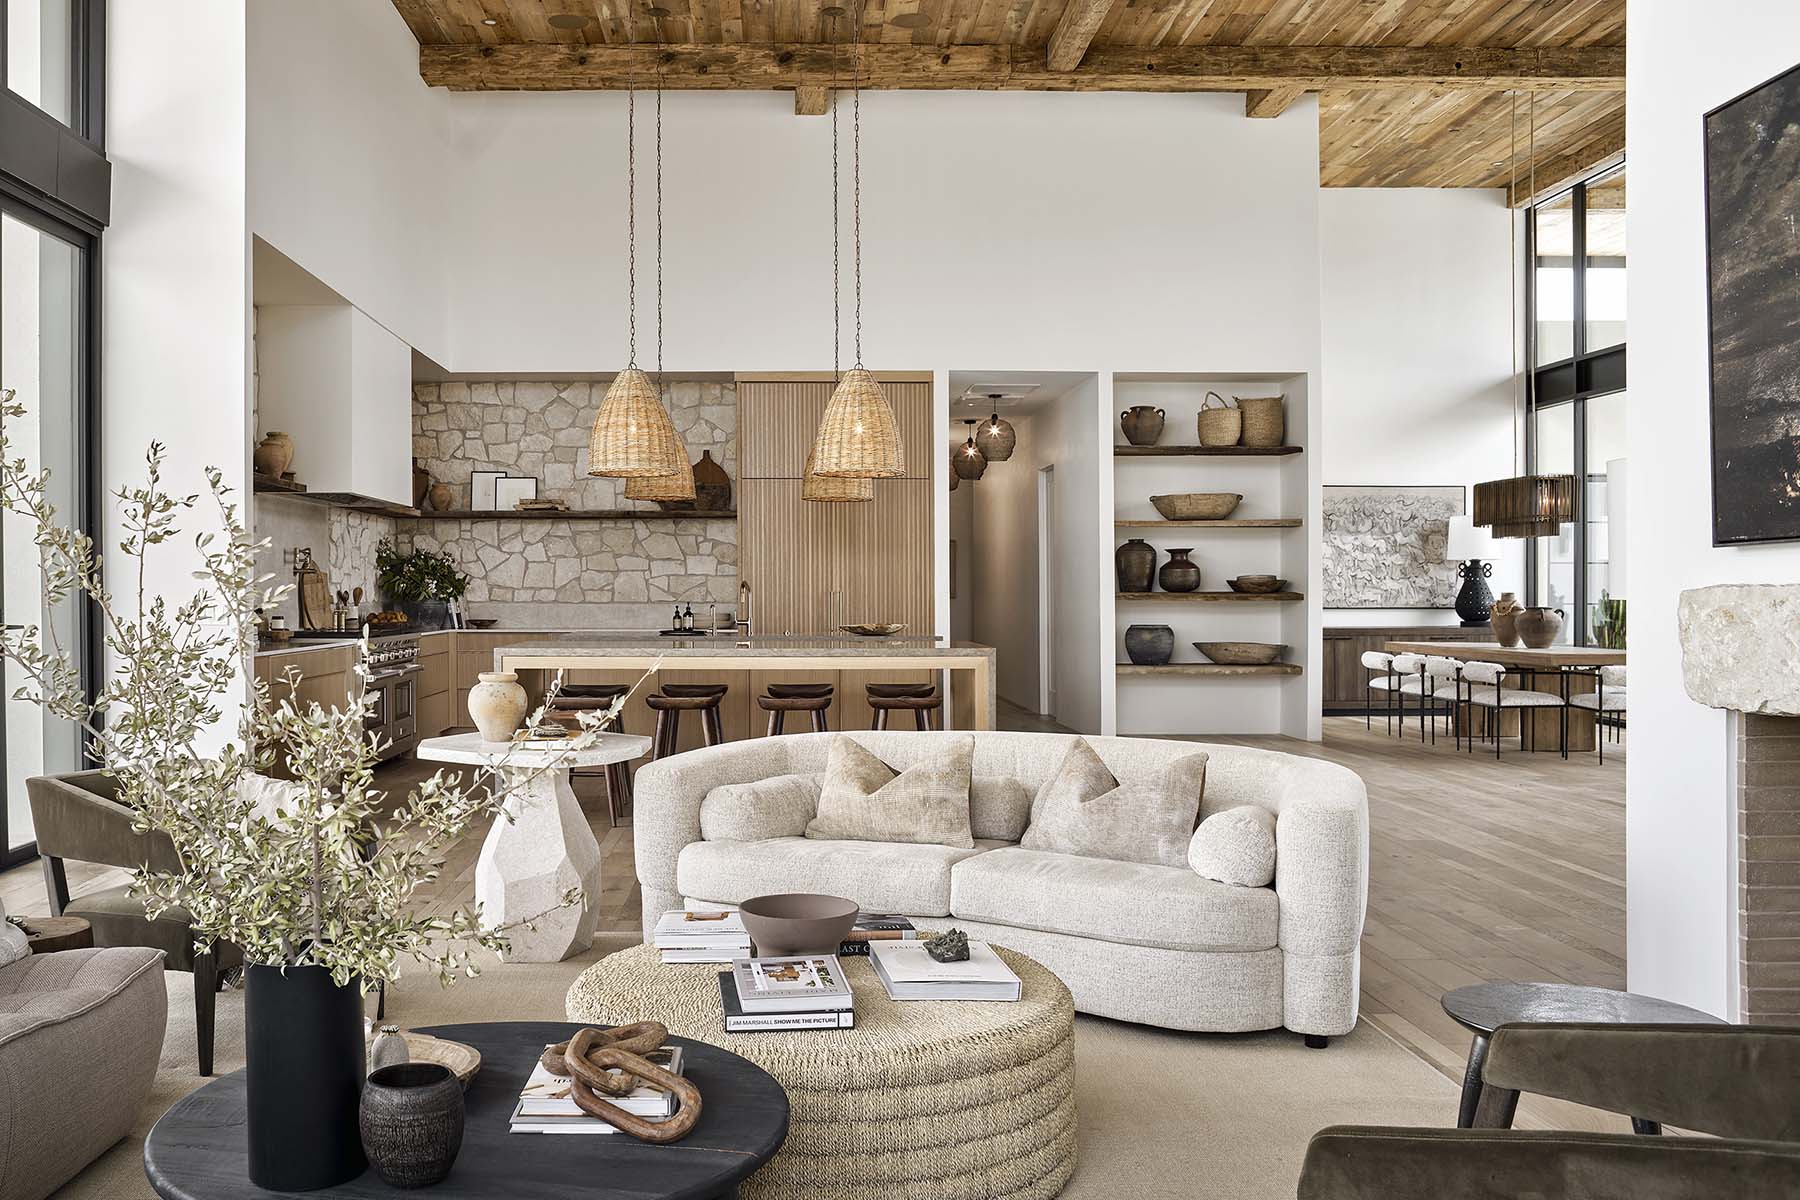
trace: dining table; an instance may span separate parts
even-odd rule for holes
[[[1516,686],[1570,696],[1593,692],[1596,687],[1600,667],[1626,665],[1626,651],[1621,648],[1563,645],[1540,648],[1501,645],[1496,642],[1443,642],[1394,640],[1384,643],[1386,653],[1444,656],[1449,649],[1460,660],[1496,663],[1519,675]],[[1500,715],[1503,736],[1517,736],[1519,719],[1528,719],[1533,722],[1525,747],[1544,752],[1562,752],[1563,714],[1561,707],[1508,711]],[[1594,750],[1597,733],[1597,715],[1585,708],[1571,708],[1567,715],[1568,752]]]

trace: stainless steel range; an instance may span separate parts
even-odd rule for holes
[[[416,634],[398,633],[390,635],[372,635],[365,661],[370,673],[366,681],[366,690],[371,699],[371,707],[364,725],[368,732],[380,734],[384,742],[378,756],[384,761],[412,751],[417,742],[416,713],[419,638]]]

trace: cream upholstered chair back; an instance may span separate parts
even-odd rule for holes
[[[1604,687],[1610,689],[1626,687],[1626,666],[1621,664],[1603,666],[1600,670],[1600,684]]]
[[[1387,672],[1393,670],[1394,656],[1385,652],[1375,651],[1364,651],[1361,656],[1361,665],[1369,670]]]
[[[1442,685],[1456,682],[1461,672],[1462,664],[1460,660],[1444,656],[1427,656],[1424,665],[1425,673],[1432,678],[1434,682]]]
[[[1405,653],[1394,656],[1392,666],[1395,671],[1405,675],[1415,675],[1420,672],[1426,661],[1426,656],[1409,653]]]
[[[1506,669],[1498,663],[1471,661],[1462,663],[1462,676],[1465,681],[1476,684],[1498,685],[1506,674]]]

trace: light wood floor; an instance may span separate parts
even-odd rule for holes
[[[1362,1012],[1368,1020],[1453,1080],[1460,1081],[1469,1038],[1439,1007],[1443,991],[1488,979],[1553,980],[1620,988],[1624,980],[1624,747],[1609,745],[1604,767],[1590,754],[1565,762],[1559,755],[1518,753],[1509,744],[1502,759],[1387,736],[1378,722],[1370,732],[1359,717],[1325,721],[1325,739],[1316,745],[1272,736],[1196,739],[1266,746],[1341,763],[1363,776],[1370,798],[1370,893],[1363,945]],[[601,780],[582,778],[575,784],[604,853],[601,929],[637,931],[640,908],[628,822],[609,827]],[[442,911],[470,901],[480,838],[471,836],[453,850],[446,872],[423,899],[429,910]],[[1519,1111],[1519,1126],[1618,1130],[1623,1122],[1566,1105],[1527,1098]],[[32,863],[0,874],[0,899],[13,914],[46,912],[41,871]],[[123,872],[69,864],[70,889],[76,893],[124,881]],[[401,789],[428,773],[426,764],[402,760],[381,769],[383,784]],[[1003,704],[1001,725],[1054,731],[1055,724]]]

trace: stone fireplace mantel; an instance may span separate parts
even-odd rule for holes
[[[1800,716],[1800,585],[1714,585],[1681,593],[1678,616],[1685,691],[1695,701],[1706,706],[1757,715]]]

